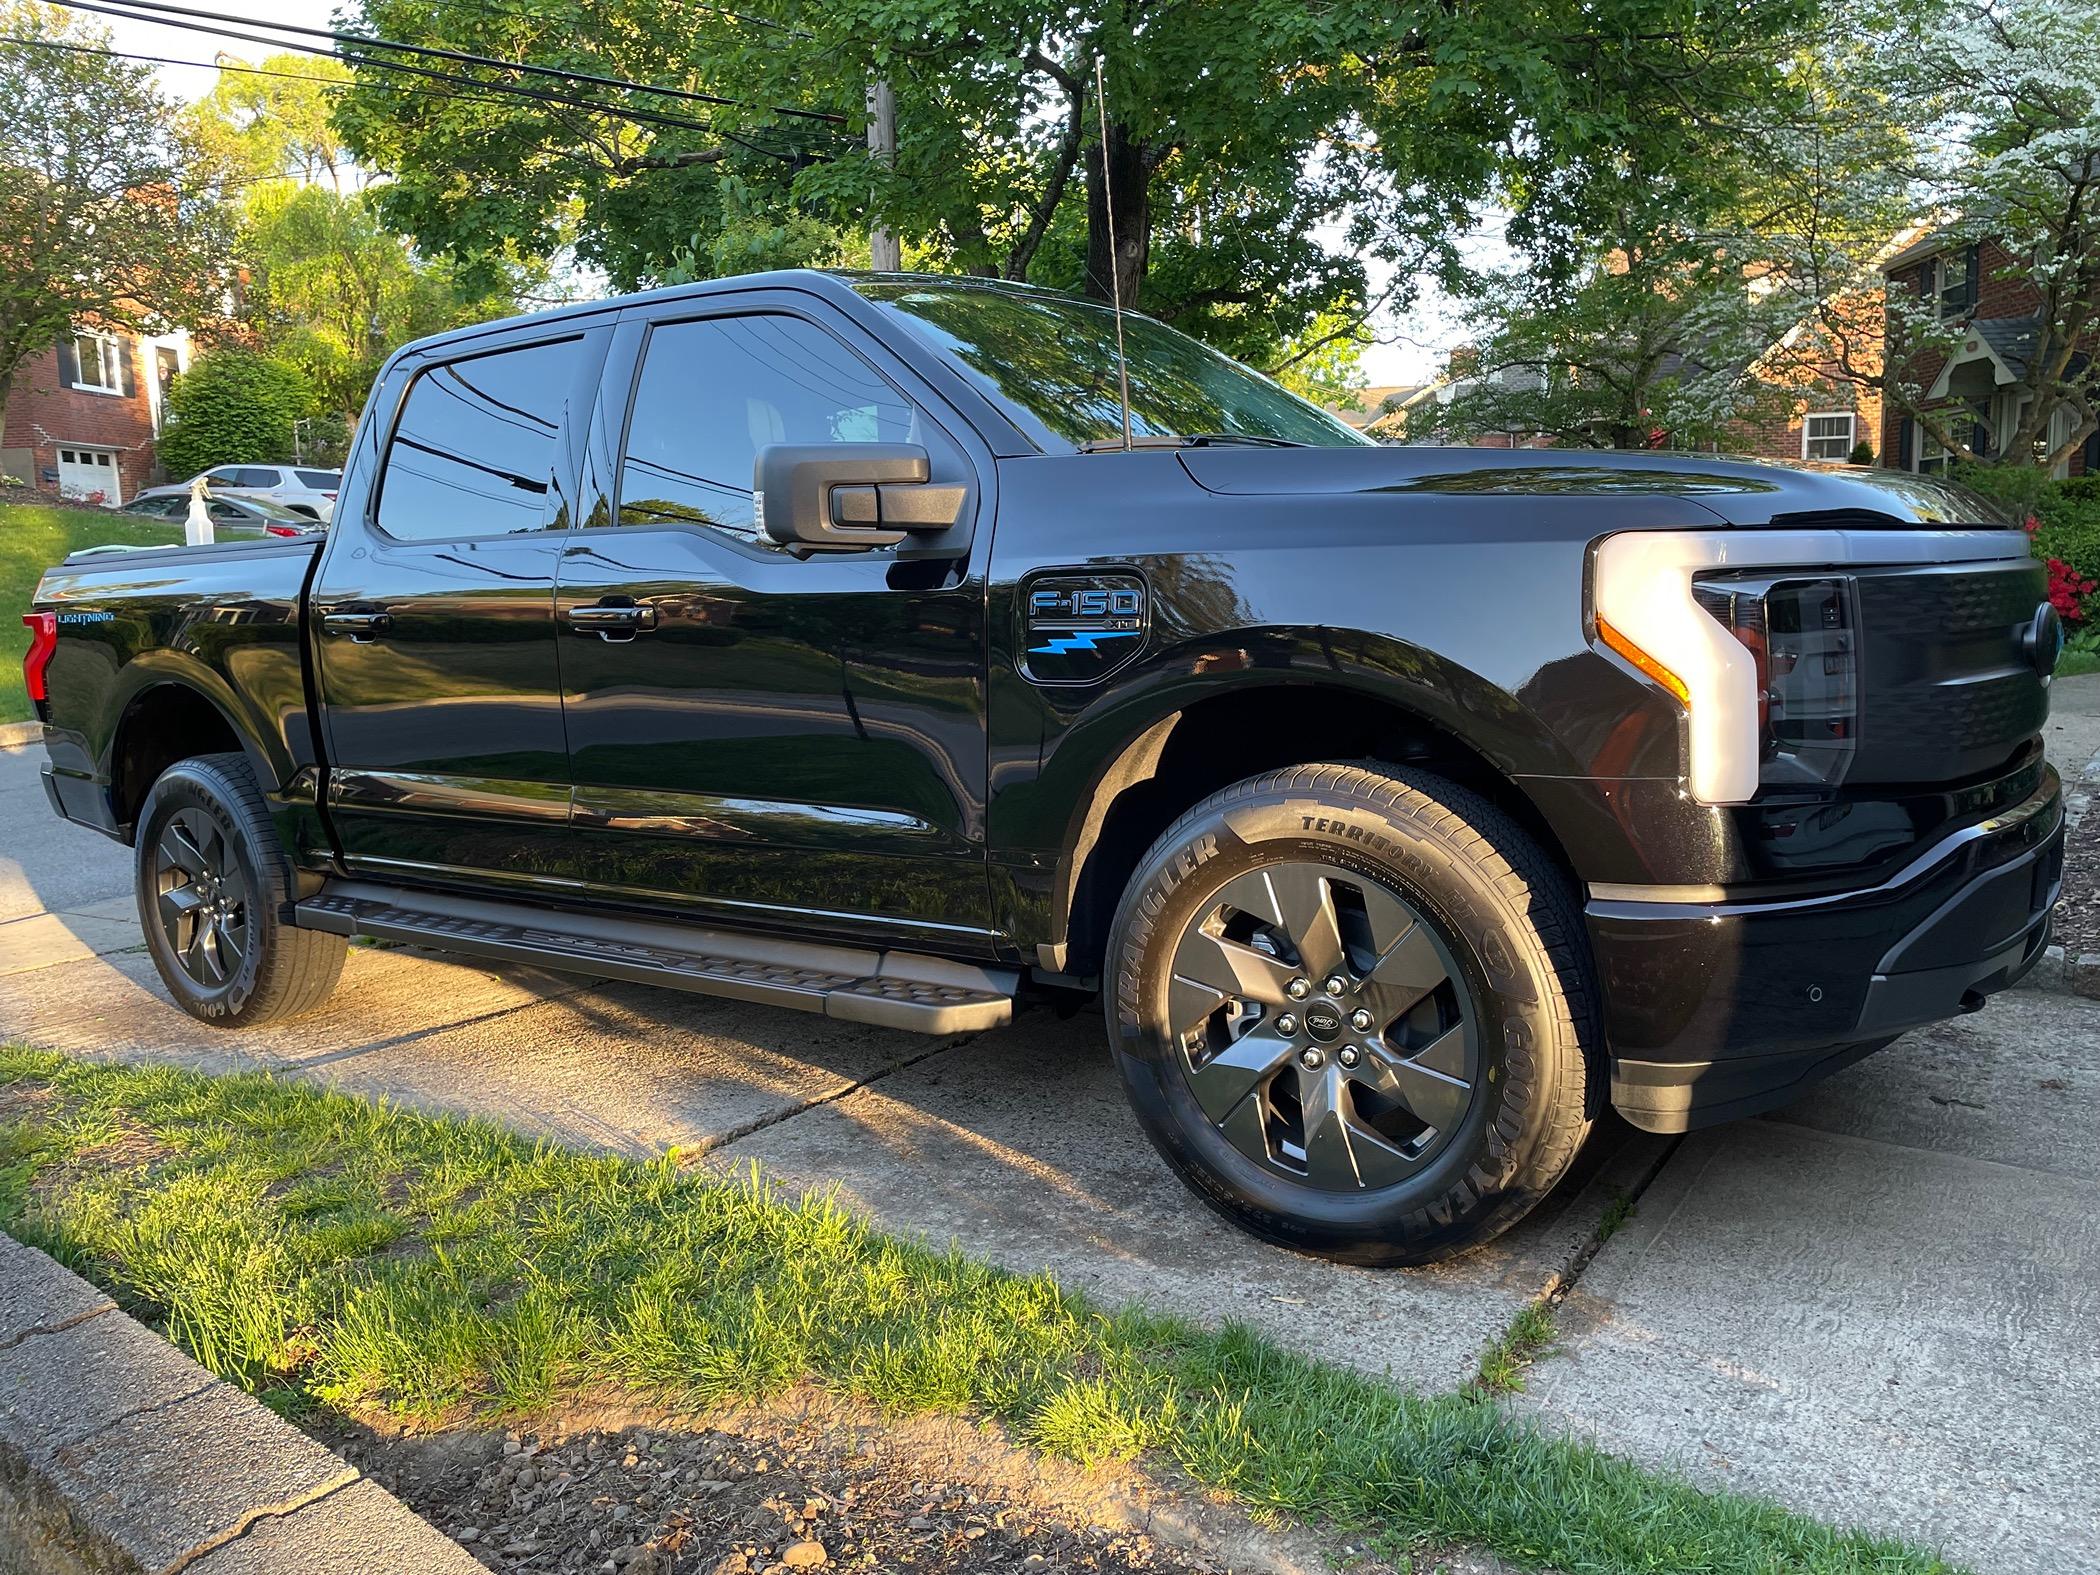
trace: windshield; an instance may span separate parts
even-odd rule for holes
[[[852,280],[855,290],[934,348],[1039,445],[1049,449],[1121,440],[1114,315],[1106,306],[1026,288],[985,283],[871,278]],[[1362,446],[1369,441],[1338,420],[1229,358],[1148,317],[1124,314],[1133,435],[1137,438],[1212,435],[1265,439],[1317,446]]]

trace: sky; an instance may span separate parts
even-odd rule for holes
[[[1361,361],[1366,383],[1379,386],[1427,382],[1441,367],[1451,347],[1464,338],[1458,304],[1430,283],[1407,313],[1384,313],[1371,324],[1380,341],[1367,348]],[[88,20],[109,26],[121,51],[208,63],[222,54],[229,60],[254,63],[276,51],[252,41],[146,21],[83,12]],[[331,27],[335,0],[183,0],[193,7],[270,22],[321,28]],[[216,83],[218,73],[208,65],[159,66],[160,81],[171,95],[189,102],[206,95]],[[1491,234],[1475,248],[1482,258],[1490,258],[1497,248]],[[1384,291],[1389,278],[1373,278],[1374,294]],[[177,20],[209,26],[194,17]]]

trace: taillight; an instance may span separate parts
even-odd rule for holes
[[[281,524],[269,523],[264,526],[264,534],[271,537],[286,538],[297,538],[306,533],[297,528]]]
[[[329,501],[333,502],[337,500],[338,494],[332,490],[323,494]]]
[[[23,622],[30,632],[30,643],[23,659],[24,682],[28,697],[41,711],[48,699],[47,669],[56,644],[57,616],[52,612],[31,612],[23,614]]]
[[[1851,579],[1842,575],[1797,578],[1745,575],[1697,578],[1692,589],[1697,602],[1750,653],[1756,667],[1760,781],[1774,785],[1823,785],[1841,781],[1856,747],[1859,727],[1858,655]]]

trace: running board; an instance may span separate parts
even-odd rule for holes
[[[472,899],[357,882],[331,882],[317,895],[294,905],[296,927],[347,936],[363,936],[813,1012],[838,1019],[940,1035],[998,1027],[1010,1021],[1019,972],[906,952],[835,946],[599,914]]]

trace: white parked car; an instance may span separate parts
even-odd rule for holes
[[[224,465],[202,473],[213,494],[229,494],[262,499],[325,524],[331,522],[341,479],[340,470],[290,465]],[[140,499],[178,494],[187,496],[196,477],[180,483],[144,489],[137,495]]]

